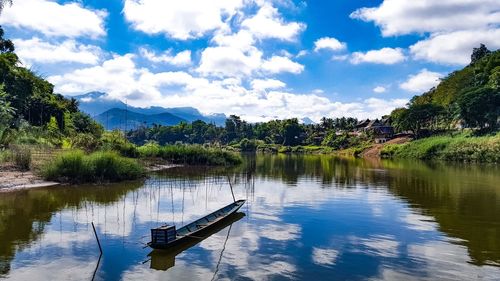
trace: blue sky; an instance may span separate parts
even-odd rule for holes
[[[144,107],[155,105],[168,107],[193,106],[205,113],[237,114],[250,121],[261,121],[273,118],[308,117],[317,122],[322,116],[378,117],[406,104],[410,98],[436,85],[441,77],[468,64],[472,47],[485,43],[491,50],[500,48],[500,2],[496,0],[382,0],[293,1],[289,0],[94,0],[84,1],[14,0],[14,5],[6,8],[0,16],[7,37],[13,39],[22,62],[52,82],[57,92],[67,95],[75,95],[93,91],[107,92],[110,99],[119,99],[133,105]]]

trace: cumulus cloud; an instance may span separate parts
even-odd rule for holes
[[[402,35],[413,33],[439,32],[469,29],[473,30],[476,29],[486,28],[492,25],[500,23],[500,2],[495,0],[442,0],[438,1],[430,0],[424,0],[418,1],[408,0],[404,1],[398,0],[384,0],[380,6],[371,8],[362,8],[357,10],[351,14],[352,18],[360,19],[366,21],[372,21],[380,27],[384,36]]]
[[[251,83],[252,89],[256,90],[257,91],[262,91],[270,89],[277,89],[285,87],[286,85],[285,83],[279,80],[273,79],[253,79]]]
[[[281,17],[277,9],[266,3],[259,8],[257,14],[252,17],[245,19],[241,24],[242,28],[249,30],[255,37],[260,39],[273,38],[289,41],[294,41],[299,33],[307,27],[304,23],[292,22],[286,23]]]
[[[382,93],[386,92],[386,88],[382,86],[378,86],[374,88],[373,91],[373,92],[378,93]]]
[[[54,63],[69,62],[94,65],[98,63],[102,55],[102,51],[99,47],[91,45],[84,45],[79,43],[74,40],[67,40],[57,43],[52,43],[44,41],[34,36],[32,39],[25,40],[21,39],[14,39],[13,41],[16,47],[16,53],[24,64],[31,64],[35,62],[46,63]]]
[[[319,39],[314,42],[315,48],[313,50],[318,51],[322,49],[326,49],[336,51],[342,50],[346,48],[346,43],[342,42],[335,38],[328,37],[324,37]]]
[[[156,54],[156,53],[145,48],[140,48],[139,50],[140,54],[148,60],[152,62],[159,63],[165,63],[177,66],[185,66],[191,64],[191,51],[189,50],[182,51],[174,55],[173,55],[171,50],[168,50],[160,54]]]
[[[351,63],[356,64],[364,63],[387,64],[393,64],[401,62],[405,60],[405,56],[401,48],[383,48],[379,50],[371,50],[365,53],[361,52],[353,52],[351,59]]]
[[[262,67],[262,69],[269,72],[274,74],[278,73],[287,72],[297,74],[301,73],[304,69],[304,66],[298,63],[291,60],[287,57],[279,56],[274,56],[269,59],[263,62]]]
[[[323,266],[334,265],[339,254],[339,251],[332,249],[328,249],[313,247],[312,259],[315,264]]]
[[[42,0],[16,0],[13,5],[4,9],[0,18],[0,24],[15,27],[21,29],[30,29],[42,33],[47,36],[77,37],[84,36],[95,38],[100,37],[105,35],[104,20],[108,13],[103,10],[98,10],[88,9],[84,7],[79,3],[74,2],[72,3],[60,4],[54,1]]]
[[[207,1],[201,0],[165,1],[149,0],[125,0],[123,12],[126,20],[132,24],[133,28],[148,34],[165,34],[173,38],[183,40],[202,37],[209,31],[228,28],[225,19],[230,18],[243,6],[244,1],[238,0]]]
[[[412,92],[416,92],[420,93],[428,90],[438,84],[440,80],[443,76],[443,74],[435,72],[428,71],[427,69],[422,69],[420,72],[414,75],[409,75],[408,80],[400,84],[400,88]]]
[[[418,42],[410,47],[410,51],[414,58],[438,63],[447,64],[465,65],[470,63],[470,56],[474,47],[478,47],[481,43],[485,44],[491,49],[496,49],[500,48],[500,28],[495,29],[466,30],[433,35],[426,39]]]
[[[237,114],[252,122],[268,120],[276,118],[308,117],[317,122],[324,116],[331,117],[351,116],[360,118],[377,117],[390,113],[394,108],[402,106],[407,103],[407,99],[395,99],[387,100],[375,98],[369,98],[361,102],[344,103],[333,101],[316,93],[292,93],[280,90],[284,85],[277,80],[263,79],[253,81],[251,90],[241,85],[241,80],[232,78],[224,79],[210,79],[202,77],[196,77],[191,74],[181,71],[171,71],[154,73],[135,64],[133,55],[128,54],[121,56],[117,55],[97,66],[82,68],[60,75],[55,75],[48,78],[56,87],[56,91],[65,94],[78,94],[90,91],[98,91],[107,92],[111,98],[128,99],[129,104],[136,106],[149,106],[153,104],[168,107],[193,106],[205,113],[222,112],[229,114]],[[269,91],[261,91],[265,87]]]
[[[215,47],[207,47],[202,53],[200,61],[200,65],[197,70],[204,75],[225,76],[240,76],[253,74],[251,73],[260,67],[261,63],[262,52],[255,48],[252,48],[246,52],[236,48],[221,46]]]
[[[413,58],[441,64],[465,65],[470,62],[470,56],[473,47],[477,47],[480,43],[484,43],[491,48],[500,48],[500,1],[492,0],[448,0],[436,1],[428,0],[416,1],[384,0],[380,6],[376,7],[359,9],[351,14],[352,18],[373,22],[380,27],[384,36],[393,36],[417,33],[427,37],[410,47]]]

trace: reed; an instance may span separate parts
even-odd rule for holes
[[[98,182],[113,182],[125,180],[130,180],[139,178],[144,175],[144,169],[136,160],[120,156],[117,152],[107,151],[94,152],[94,153],[87,155],[81,151],[77,150],[73,150],[60,155],[43,166],[41,170],[42,176],[47,180],[52,180],[62,182],[75,183]]]

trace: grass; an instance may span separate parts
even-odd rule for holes
[[[495,135],[478,137],[470,136],[466,134],[462,134],[457,136],[436,136],[413,141],[405,144],[394,144],[384,146],[381,152],[381,156],[387,158],[403,158],[426,159],[437,159],[454,161],[500,163],[500,132]]]
[[[87,155],[83,152],[79,150],[74,150],[62,154],[52,160],[42,167],[41,172],[42,176],[47,180],[72,183],[105,182],[113,182],[125,180],[130,180],[139,178],[144,175],[144,169],[136,160],[124,157],[115,152],[105,151],[101,152],[97,152]]]
[[[177,164],[196,165],[219,166],[227,166],[239,164],[243,161],[238,154],[217,148],[207,148],[200,145],[172,145],[160,146],[157,144],[149,143],[138,148],[139,154],[141,158],[146,158],[159,157],[172,163]]]
[[[24,145],[15,145],[10,148],[10,152],[11,160],[18,169],[22,171],[27,171],[30,169],[31,165],[31,149],[28,147]]]

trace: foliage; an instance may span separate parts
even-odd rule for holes
[[[101,136],[102,149],[107,150],[111,150],[119,152],[121,155],[129,157],[138,157],[139,153],[136,146],[128,141],[125,137],[124,132],[117,130],[112,131],[103,133],[102,138]]]
[[[10,148],[12,155],[12,159],[17,168],[21,170],[26,171],[30,169],[32,157],[31,156],[31,151],[29,147],[21,145],[21,146],[15,145],[17,146],[11,146]]]
[[[500,162],[500,132],[495,135],[489,136],[476,137],[465,134],[454,136],[436,136],[418,140],[403,144],[393,144],[384,146],[381,152],[382,157],[391,158],[437,159],[460,161],[487,162],[492,162],[496,163]]]
[[[243,138],[239,143],[239,145],[238,145],[241,151],[246,152],[255,152],[259,144],[257,140],[250,140],[246,138]]]
[[[161,148],[159,144],[153,141],[151,141],[142,146],[138,147],[138,149],[137,149],[141,158],[146,158],[157,157],[161,154],[160,153]]]
[[[168,145],[160,148],[159,154],[158,156],[172,163],[178,164],[197,165],[215,165],[226,166],[240,164],[242,160],[237,154],[220,149],[208,148],[198,145]]]
[[[53,180],[61,182],[77,183],[92,182],[112,182],[116,181],[137,179],[144,175],[144,169],[136,160],[123,157],[114,152],[104,151],[106,152],[96,152],[86,156],[82,151],[76,150],[64,153],[45,165],[41,172],[42,176],[47,180]]]
[[[497,126],[497,121],[500,114],[500,91],[485,87],[473,90],[465,93],[458,98],[457,103],[460,115],[468,126],[483,128],[488,127],[493,131]]]
[[[408,109],[399,109],[395,110],[391,116],[393,121],[393,124],[396,129],[400,131],[411,131],[418,137],[420,137],[422,132],[422,128],[427,128],[431,129],[435,126],[437,122],[444,112],[444,108],[442,106],[433,104],[411,104]]]
[[[473,64],[475,63],[485,56],[491,53],[484,44],[480,44],[480,47],[476,48],[473,48],[473,51],[471,57],[471,64]]]

